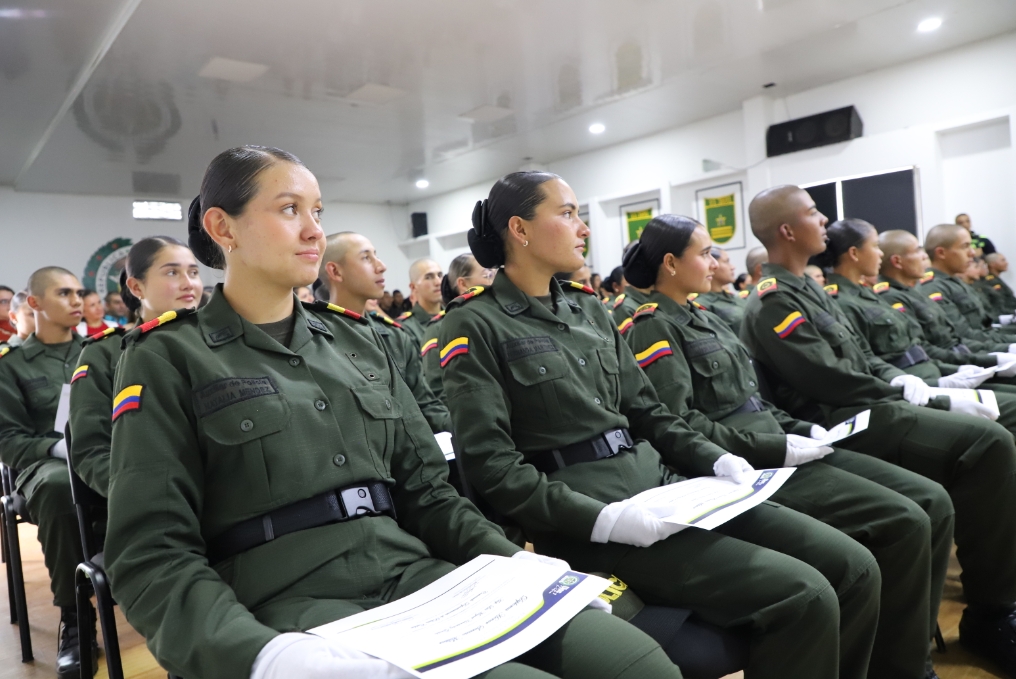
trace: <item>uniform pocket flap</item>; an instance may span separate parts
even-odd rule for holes
[[[290,406],[281,394],[275,393],[241,401],[219,409],[201,419],[199,425],[206,435],[214,441],[224,445],[239,445],[281,431],[287,427],[291,416]]]
[[[718,351],[688,359],[692,367],[698,374],[707,377],[712,377],[723,373],[729,370],[732,364],[732,358],[724,351]]]
[[[565,360],[561,352],[555,351],[531,355],[509,362],[508,366],[514,379],[524,386],[530,386],[561,377],[565,374]]]
[[[609,374],[619,374],[619,364],[615,349],[603,347],[605,348],[598,348],[597,351],[600,363],[604,371]]]
[[[704,338],[684,343],[684,352],[687,358],[691,359],[722,351],[723,347],[720,341],[714,338]]]
[[[363,385],[351,389],[360,406],[367,414],[376,419],[397,419],[402,417],[401,407],[384,385]]]

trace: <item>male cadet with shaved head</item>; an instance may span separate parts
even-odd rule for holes
[[[319,278],[328,289],[330,305],[358,315],[366,314],[371,326],[377,331],[434,433],[451,430],[450,415],[446,407],[432,392],[423,378],[422,365],[417,342],[406,332],[401,324],[373,311],[366,313],[365,309],[369,301],[380,299],[384,293],[386,266],[378,257],[373,245],[365,236],[352,232],[340,232],[327,237],[325,252],[321,261]]]
[[[1016,445],[1011,434],[994,421],[949,410],[960,405],[945,396],[930,400],[926,383],[876,357],[829,295],[803,272],[811,257],[826,250],[826,220],[807,192],[794,186],[782,186],[764,191],[753,199],[749,209],[752,231],[767,249],[769,262],[763,266],[763,277],[749,301],[741,330],[742,341],[770,379],[776,405],[800,419],[832,426],[863,410],[871,410],[868,428],[849,439],[849,448],[895,463],[942,484],[949,492],[955,506],[955,539],[963,572],[961,577],[968,606],[960,622],[960,637],[965,646],[1001,664],[1010,675],[1016,675]]]
[[[442,273],[440,265],[432,259],[423,258],[415,261],[410,267],[410,288],[415,301],[412,309],[398,316],[396,320],[402,324],[403,329],[411,335],[417,347],[423,344],[425,332],[425,327],[430,320],[441,311],[442,305],[441,287]]]
[[[762,266],[768,262],[768,252],[764,246],[759,246],[750,250],[747,254],[745,260],[745,265],[747,270],[751,277],[752,283],[752,287],[748,289],[753,291],[762,277]]]
[[[1011,324],[1012,318],[1006,319],[1011,323],[996,329],[991,324],[998,324],[1000,319],[989,315],[976,291],[957,277],[965,272],[973,255],[970,232],[964,227],[953,224],[941,224],[932,228],[927,234],[924,245],[931,264],[931,271],[921,279],[918,289],[930,299],[942,305],[949,314],[960,314],[976,337],[1002,342],[1008,339],[1015,339],[1016,325]]]
[[[1004,254],[1000,252],[996,252],[985,255],[985,260],[988,266],[988,275],[986,278],[999,292],[1004,305],[1005,313],[1013,313],[1016,308],[1016,295],[1008,284],[1001,278],[1001,274],[1005,273],[1009,267],[1008,262]]]
[[[19,472],[15,481],[16,488],[25,496],[31,520],[37,525],[56,606],[62,610],[56,669],[61,679],[79,676],[80,669],[74,575],[76,567],[83,559],[67,464],[67,446],[62,431],[55,431],[55,417],[63,385],[70,383],[77,364],[81,339],[74,330],[82,318],[83,286],[71,272],[59,267],[46,267],[33,273],[29,279],[27,303],[35,313],[36,329],[19,347],[0,351],[0,461]]]

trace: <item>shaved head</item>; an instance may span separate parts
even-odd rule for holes
[[[30,295],[37,297],[42,297],[54,279],[58,276],[69,276],[77,278],[72,272],[64,268],[55,266],[49,266],[37,270],[31,274],[28,280],[27,289]]]
[[[903,255],[909,252],[918,241],[916,237],[909,232],[902,230],[891,230],[880,233],[879,240],[879,247],[883,252],[883,269],[889,264],[889,259],[894,255]]]
[[[765,247],[759,246],[749,251],[746,256],[745,263],[747,270],[753,277],[757,277],[759,267],[768,261],[768,253]]]
[[[797,200],[800,194],[807,193],[795,185],[783,185],[764,190],[751,201],[749,208],[749,216],[752,232],[767,249],[776,243],[780,226],[793,221],[796,211],[800,207]]]
[[[966,230],[964,227],[956,224],[939,224],[931,229],[927,234],[924,245],[926,251],[931,259],[935,260],[935,251],[937,247],[949,248],[953,246],[960,234]]]
[[[330,262],[339,263],[343,261],[354,239],[351,237],[359,235],[354,232],[347,231],[333,234],[326,237],[326,246],[319,269],[319,279],[323,281],[327,282],[328,278],[326,271],[326,265]]]
[[[409,270],[410,280],[414,282],[433,268],[436,267],[440,271],[440,264],[429,258],[421,258],[412,263]]]

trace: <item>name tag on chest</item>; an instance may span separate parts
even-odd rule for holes
[[[213,382],[194,392],[195,409],[199,417],[204,417],[233,404],[254,398],[278,393],[277,389],[268,376],[262,377],[243,377],[227,378]]]

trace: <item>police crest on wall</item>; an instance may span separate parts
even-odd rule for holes
[[[742,182],[733,182],[727,184],[700,189],[695,192],[698,218],[707,230],[714,245],[730,250],[745,248],[745,223],[743,209]]]
[[[97,291],[101,297],[105,297],[107,293],[119,291],[119,281],[120,275],[125,265],[132,241],[126,238],[118,238],[105,243],[90,256],[85,266],[84,276],[82,282],[85,287]]]

